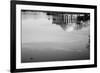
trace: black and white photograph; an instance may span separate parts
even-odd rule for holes
[[[22,33],[21,40],[21,61],[22,63],[35,62],[55,61],[60,61],[77,60],[85,60],[90,59],[90,14],[88,13],[82,13],[64,12],[56,12],[44,11],[26,10],[21,10],[21,35]]]
[[[96,15],[97,9],[96,11],[97,6],[87,5],[70,4],[54,3],[39,2],[25,1],[12,1],[11,4],[11,72],[17,72],[36,71],[50,70],[67,69],[81,68],[96,67],[97,65],[97,33],[96,28],[97,30],[97,23],[96,18],[97,20],[97,13]]]

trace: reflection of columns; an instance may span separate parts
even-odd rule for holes
[[[64,23],[67,24],[66,22],[67,20],[67,16],[68,15],[64,14]]]
[[[64,13],[64,22],[66,25],[66,15]]]
[[[68,13],[68,25],[70,21],[69,20],[70,17]]]
[[[79,15],[75,14],[57,14],[53,16],[53,22],[59,24],[65,24],[76,23],[77,21],[77,16]]]
[[[72,23],[76,23],[77,17],[76,13],[75,15],[74,13],[72,16]]]
[[[58,16],[57,14],[55,18],[57,20],[55,21],[57,24],[58,20]]]
[[[74,13],[72,16],[72,23],[74,23],[74,18],[75,20],[74,15]]]
[[[62,24],[63,20],[62,21],[62,16],[63,15],[59,14],[59,20],[60,22],[58,23]]]
[[[72,15],[68,14],[68,24],[72,23],[71,22],[71,16]]]
[[[66,15],[65,13],[64,18],[65,16],[64,20],[65,24],[69,24],[70,22],[70,17],[67,13]]]
[[[65,23],[68,24],[68,15],[66,15],[66,19]]]
[[[65,24],[76,23],[77,17],[77,15],[75,14],[64,14],[64,22]]]
[[[72,24],[73,22],[73,14],[71,14],[71,20],[70,18]]]
[[[71,15],[69,15],[69,23],[71,23]]]

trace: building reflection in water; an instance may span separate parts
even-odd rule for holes
[[[90,36],[90,14],[88,13],[84,13],[66,12],[60,12],[46,11],[42,11],[26,10],[23,10],[21,11],[22,15],[21,13],[22,22],[21,20],[22,26],[22,34],[21,38],[22,50],[21,48],[22,52],[21,61],[22,63],[27,62],[34,62],[55,61],[72,60],[83,60],[90,59]]]
[[[52,15],[52,21],[53,19],[52,24],[56,24],[61,26],[63,29],[64,30],[65,30],[70,26],[74,26],[73,29],[76,30],[81,29],[81,28],[89,25],[90,15],[89,13],[66,13],[68,12],[64,13],[50,12],[48,13],[47,11],[47,15]]]
[[[46,11],[40,11],[26,10],[22,10],[22,13],[25,14],[36,15],[37,16],[42,13],[44,13],[46,16],[47,14],[48,20],[52,20],[52,24],[55,24],[61,26],[61,27],[64,31],[70,28],[68,27],[71,27],[71,30],[78,30],[84,28],[82,27],[86,27],[90,25],[90,14],[88,13],[82,13],[68,12],[60,12]]]

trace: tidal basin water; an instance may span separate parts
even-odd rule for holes
[[[21,61],[22,63],[35,62],[40,62],[55,61],[59,61],[76,60],[85,60],[90,58],[90,53],[89,49],[87,49],[88,40],[89,38],[88,36],[90,33],[89,29],[90,30],[89,26],[83,28],[79,30],[74,29],[76,26],[76,24],[68,24],[66,30],[63,30],[60,25],[54,24],[52,22],[52,16],[49,16],[45,14],[47,13],[37,12],[26,12],[26,14],[22,13],[22,19],[21,23],[22,27],[21,26],[22,32],[22,39],[21,44],[22,42],[21,49]],[[86,24],[88,24],[87,22]]]

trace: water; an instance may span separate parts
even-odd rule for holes
[[[64,44],[64,42],[61,46],[61,43],[27,43],[22,45],[26,45],[22,47],[22,62],[25,62],[23,63],[28,62],[38,62],[53,61],[62,61],[67,60],[65,61],[70,60],[84,60],[89,59],[89,51],[84,47],[85,48],[80,47],[80,48],[76,46],[77,47],[73,46],[68,46],[71,44]]]
[[[23,63],[34,62],[38,62],[53,61],[76,60],[85,60],[90,58],[90,54],[88,49],[86,47],[88,43],[89,27],[88,25],[88,27],[84,27],[80,30],[77,30],[73,29],[75,26],[75,24],[71,24],[67,27],[66,31],[61,28],[61,26],[52,23],[52,16],[49,16],[45,14],[47,13],[37,12],[33,13],[35,12],[31,13],[33,14],[26,13],[28,14],[22,14],[22,39],[21,62]]]

